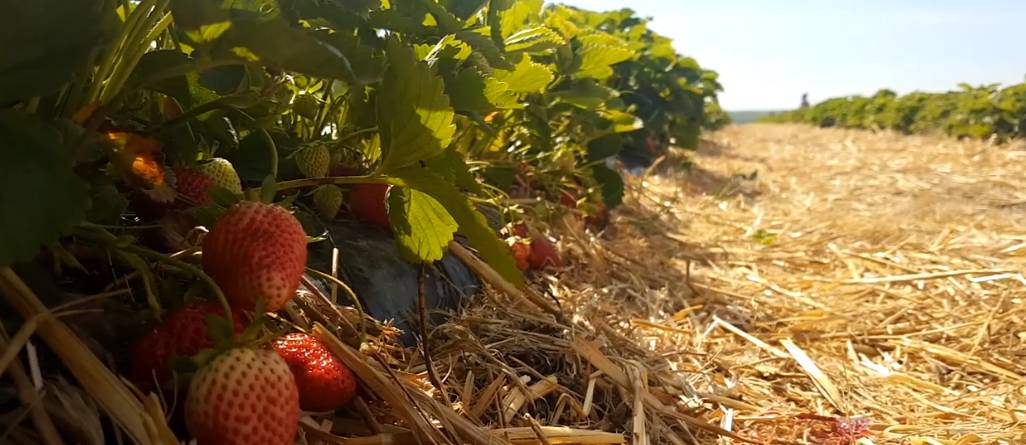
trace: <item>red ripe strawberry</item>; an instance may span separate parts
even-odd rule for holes
[[[213,202],[208,193],[209,188],[214,185],[214,181],[200,171],[187,168],[171,168],[175,181],[172,193],[168,195],[168,201],[164,202],[154,199],[154,193],[136,192],[130,194],[129,201],[132,207],[139,216],[148,219],[157,219],[174,210],[184,210],[194,205],[205,205]],[[184,199],[173,203],[179,193]]]
[[[560,203],[565,206],[571,208],[577,208],[578,204],[578,198],[573,192],[569,191],[562,191],[560,195]]]
[[[178,102],[174,99],[170,97],[164,97],[162,101],[162,108],[165,118],[168,120],[176,119],[181,115],[183,111]]]
[[[161,324],[156,327],[148,334],[137,341],[132,350],[130,375],[134,383],[145,391],[154,389],[155,381],[162,385],[170,380],[171,374],[169,360],[175,356],[190,357],[204,349],[212,347],[213,343],[208,334],[206,319],[207,315],[224,316],[223,307],[216,302],[208,301],[190,304],[170,313]],[[244,328],[242,323],[237,317],[234,324],[235,333],[240,334]]]
[[[522,271],[526,271],[530,267],[529,258],[532,252],[531,243],[520,241],[516,241],[511,246],[511,252],[514,259],[515,259],[517,268]]]
[[[245,311],[253,311],[259,298],[264,300],[266,311],[275,312],[281,309],[294,297],[305,268],[307,258],[306,235],[299,221],[285,209],[274,205],[249,201],[243,201],[233,206],[223,214],[203,241],[203,268],[219,285],[234,309]]]
[[[525,223],[520,223],[513,225],[510,231],[511,235],[523,238],[529,237],[529,229]]]
[[[162,386],[170,377],[168,359],[172,356],[171,349],[174,345],[171,341],[167,340],[168,334],[156,327],[153,331],[139,339],[133,346],[131,351],[129,375],[131,381],[144,392],[153,391],[159,382]]]
[[[532,169],[532,167],[529,163],[525,162],[521,162],[517,165],[518,171],[521,175],[526,175],[530,173]]]
[[[133,191],[128,194],[128,201],[131,208],[137,216],[144,219],[151,220],[155,220],[169,213],[169,204],[156,201],[142,191]]]
[[[210,204],[212,200],[207,191],[215,184],[210,177],[198,170],[183,168],[176,168],[172,170],[175,176],[175,190],[180,194],[196,205],[203,205]],[[175,207],[184,208],[189,207],[189,204],[184,203]]]
[[[346,404],[354,398],[357,385],[352,371],[339,361],[319,340],[303,333],[293,333],[276,339],[272,346],[288,365],[295,377],[302,409],[310,411],[327,411],[334,410]]]
[[[600,202],[594,206],[594,210],[585,219],[586,224],[598,229],[603,229],[609,224],[610,212],[604,203]]]
[[[349,204],[352,211],[355,216],[360,219],[377,225],[386,228],[390,227],[386,203],[388,193],[390,186],[386,184],[357,184],[350,194],[350,199]]]
[[[528,261],[531,266],[536,269],[543,269],[549,266],[560,267],[562,264],[560,257],[554,246],[547,238],[541,236],[532,238],[531,246],[531,250]]]
[[[199,445],[294,445],[300,414],[298,391],[292,374],[284,360],[272,351],[243,348],[235,348],[227,351],[215,358],[195,374],[190,385],[185,408],[185,419],[188,430],[197,440]]]

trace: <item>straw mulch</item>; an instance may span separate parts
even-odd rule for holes
[[[776,125],[730,127],[710,136],[697,153],[674,154],[641,175],[629,178],[626,201],[605,233],[593,233],[571,216],[554,230],[568,267],[535,277],[527,293],[515,289],[457,244],[452,250],[491,284],[486,294],[441,324],[428,327],[423,349],[403,349],[389,340],[394,331],[364,319],[367,341],[358,346],[355,310],[330,307],[326,296],[305,294],[283,317],[322,339],[359,376],[366,396],[335,416],[311,415],[304,418],[302,444],[739,444],[748,443],[845,445],[858,444],[961,445],[1026,443],[1026,260],[1025,146]],[[171,443],[159,401],[152,395],[142,401],[73,339],[73,334],[52,318],[37,315],[34,327],[0,340],[22,346],[33,333],[57,351],[83,390],[62,386],[93,413],[97,405],[115,420],[121,432],[138,443]],[[29,409],[25,413],[44,444],[56,431],[31,392],[32,365],[6,361]],[[0,276],[0,291],[26,301],[18,310],[26,316],[46,311],[7,269]]]
[[[1021,173],[1026,156],[1023,146],[787,126],[746,126],[722,130],[702,145],[690,170],[680,170],[681,158],[667,159],[643,177],[631,178],[627,203],[604,236],[591,236],[571,223],[562,232],[562,246],[574,265],[540,280],[539,288],[556,297],[570,320],[562,321],[500,303],[477,304],[430,334],[429,348],[447,395],[435,394],[472,422],[493,428],[556,425],[624,433],[630,443],[653,443],[950,444],[1023,444],[1026,438],[1026,281],[1021,274],[1026,257],[1026,177]],[[569,443],[575,440],[546,438],[539,428],[533,443]],[[589,438],[583,430],[577,443],[604,443],[605,435]],[[414,357],[413,373],[427,369]]]
[[[1026,282],[1022,275],[1026,261],[1026,153],[1022,144],[1001,146],[940,138],[811,128],[802,126],[750,126],[725,129],[701,147],[691,172],[654,177],[633,185],[631,203],[616,224],[625,231],[600,244],[613,260],[615,273],[581,271],[563,281],[585,284],[617,296],[600,300],[619,307],[610,311],[623,334],[664,354],[677,353],[666,363],[698,390],[744,401],[750,407],[717,406],[706,418],[736,432],[768,442],[853,443],[863,426],[874,443],[1026,443]],[[683,279],[690,263],[690,285]]]

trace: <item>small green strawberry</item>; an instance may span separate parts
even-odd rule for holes
[[[234,194],[242,194],[241,180],[232,164],[227,160],[223,158],[213,158],[208,162],[204,163],[199,166],[199,170],[212,179],[213,184],[228,190]]]
[[[331,155],[327,146],[322,143],[311,143],[302,148],[296,153],[294,159],[299,170],[306,178],[314,178],[325,177],[328,173],[331,161]]]
[[[329,221],[334,219],[340,210],[344,199],[342,190],[337,186],[329,184],[321,186],[314,190],[313,195],[313,200],[318,214],[324,219]]]
[[[300,417],[299,394],[294,377],[287,363],[273,351],[244,348],[235,348],[220,354],[196,373],[191,380],[185,407],[186,426],[200,445],[294,445]]]

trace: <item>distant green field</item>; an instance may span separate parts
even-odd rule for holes
[[[760,111],[727,111],[733,123],[740,124],[750,123],[766,115],[779,112],[784,110],[764,110]]]

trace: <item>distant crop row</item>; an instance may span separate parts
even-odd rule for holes
[[[766,122],[803,122],[825,127],[832,127],[893,130],[908,134],[915,133],[941,133],[960,138],[974,138],[981,139],[993,137],[1002,140],[1026,136],[1026,82],[1001,88],[998,83],[976,87],[961,83],[958,90],[941,93],[915,92],[901,96],[890,90],[880,90],[871,97],[853,96],[828,99],[813,106],[767,116],[760,120]]]

